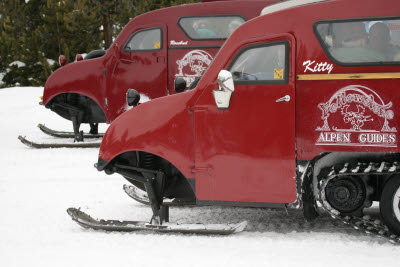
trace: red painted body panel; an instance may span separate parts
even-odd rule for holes
[[[191,115],[188,109],[188,104],[195,92],[191,91],[179,94],[175,94],[171,96],[159,98],[149,102],[144,103],[126,112],[120,116],[111,124],[106,133],[107,138],[103,139],[101,146],[101,158],[110,160],[122,153],[129,151],[145,151],[168,159],[187,177],[192,177],[191,170],[193,166],[193,124]],[[119,127],[124,124],[127,127]]]
[[[43,105],[45,105],[55,96],[65,92],[82,94],[94,100],[100,107],[104,107],[104,102],[105,88],[106,80],[104,75],[103,58],[94,58],[96,59],[76,62],[72,64],[68,64],[63,67],[56,70],[48,79],[45,86],[43,98]],[[85,84],[85,90],[82,90],[81,84]],[[71,77],[75,77],[72,80]],[[90,73],[87,71],[90,70]]]
[[[229,38],[199,82],[195,90],[178,95],[161,98],[126,113],[113,123],[103,139],[99,157],[108,162],[125,151],[146,151],[160,155],[175,165],[188,178],[196,178],[196,196],[201,200],[213,200],[251,202],[271,202],[292,203],[295,199],[296,176],[295,172],[296,160],[310,160],[323,152],[400,152],[398,145],[399,113],[400,101],[398,89],[400,85],[400,79],[389,79],[331,80],[328,75],[325,81],[305,81],[294,78],[300,74],[314,74],[304,67],[303,62],[308,60],[333,64],[330,74],[400,72],[400,65],[345,67],[334,64],[325,54],[313,31],[314,22],[325,20],[400,16],[400,2],[393,0],[378,1],[372,0],[337,0],[287,9],[256,18],[244,24]],[[229,110],[217,110],[211,91],[216,88],[216,80],[219,72],[227,67],[243,46],[258,42],[269,42],[274,40],[290,40],[290,73],[288,85],[280,85],[281,91],[275,92],[274,85],[253,85],[243,90],[243,85],[236,85]],[[369,108],[366,112],[369,118],[360,129],[356,130],[344,119],[345,103],[354,103],[356,98]],[[287,94],[291,96],[291,102],[275,105],[274,100]],[[323,117],[323,109],[329,109],[328,116]],[[168,106],[173,114],[165,114]],[[148,114],[155,119],[149,121]],[[318,74],[329,74],[322,71]]]
[[[233,2],[227,1],[191,4],[162,9],[146,13],[135,18],[126,25],[105,55],[100,58],[69,64],[53,73],[46,83],[43,98],[43,104],[45,105],[58,94],[73,92],[88,96],[98,103],[104,112],[108,123],[112,122],[118,116],[127,110],[125,95],[128,89],[132,88],[152,99],[174,93],[173,82],[177,74],[179,74],[177,59],[183,56],[183,51],[168,48],[178,48],[170,44],[171,40],[188,42],[184,49],[187,54],[190,50],[201,49],[210,55],[211,60],[225,40],[205,40],[199,41],[189,39],[178,25],[178,19],[182,16],[237,14],[249,19],[258,16],[263,8],[268,5],[277,2],[278,0]],[[128,53],[123,51],[123,47],[134,32],[153,27],[161,27],[163,31],[163,46],[161,51],[151,52],[134,52]],[[170,55],[172,60],[167,60]]]

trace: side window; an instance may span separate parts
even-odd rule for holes
[[[234,81],[239,84],[254,83],[264,84],[275,83],[287,83],[288,77],[288,48],[289,46],[287,42],[258,45],[254,45],[244,48],[235,58],[228,69],[232,74]]]
[[[400,19],[392,20],[363,20],[351,21],[329,22],[318,22],[315,27],[315,31],[320,42],[325,51],[332,61],[340,65],[387,65],[400,63]]]
[[[162,32],[160,28],[153,28],[151,29],[141,30],[133,34],[127,42],[124,47],[124,51],[128,52],[139,51],[149,51],[160,50],[162,47]]]
[[[187,17],[183,17],[179,19],[178,24],[184,32],[190,39],[195,40],[225,39],[229,37],[232,32],[242,24],[246,21],[243,17],[236,15],[221,15],[219,16],[205,16]]]

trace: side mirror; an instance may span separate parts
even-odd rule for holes
[[[140,95],[136,90],[132,89],[128,89],[127,93],[126,94],[126,101],[128,106],[134,106],[138,105],[138,104],[140,100]]]
[[[59,58],[59,63],[61,67],[65,65],[67,62],[67,60],[65,56],[64,55],[60,55]]]
[[[184,91],[185,91],[185,90],[187,86],[187,84],[185,80],[181,77],[177,77],[174,81],[174,88],[176,93],[180,93]]]
[[[221,70],[218,76],[217,81],[217,82],[219,86],[219,90],[214,90],[213,93],[214,98],[218,109],[228,109],[230,105],[230,101],[232,96],[232,94],[234,91],[234,85],[232,75],[229,71],[225,70]]]

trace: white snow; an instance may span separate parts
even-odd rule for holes
[[[150,101],[150,99],[146,94],[140,93],[140,98],[139,103],[144,103]]]
[[[237,223],[244,220],[250,222],[244,233],[228,236],[204,236],[177,234],[155,234],[143,232],[129,233],[109,233],[83,229],[69,218],[66,212],[67,207],[77,207],[97,218],[135,220],[148,220],[151,215],[150,208],[132,200],[121,190],[125,180],[119,175],[108,176],[95,170],[92,164],[97,161],[98,149],[49,149],[39,150],[26,147],[17,140],[18,135],[26,135],[28,139],[47,141],[54,138],[45,136],[35,125],[44,123],[51,128],[61,130],[72,130],[71,123],[38,104],[44,88],[14,88],[0,89],[0,123],[1,127],[0,150],[0,266],[151,266],[259,266],[335,266],[399,266],[400,248],[381,238],[366,235],[324,215],[313,223],[305,223],[300,210],[289,210],[288,216],[284,210],[245,208],[198,207],[170,208],[170,221],[182,223]],[[370,213],[377,215],[378,210],[372,209]],[[107,126],[101,126],[102,132]]]
[[[52,59],[46,59],[48,64],[51,66],[56,63],[56,61]]]
[[[27,65],[26,64],[20,61],[15,61],[9,64],[9,66],[17,65],[15,66],[19,67],[23,67]]]
[[[4,73],[0,72],[0,87],[3,83],[3,81],[2,81],[6,73]]]

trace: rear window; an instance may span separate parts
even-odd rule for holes
[[[190,39],[195,40],[225,39],[229,37],[232,32],[242,24],[246,21],[244,18],[238,15],[222,15],[218,16],[205,16],[187,17],[183,17],[179,19],[178,23],[181,28]]]
[[[368,20],[324,22],[318,22],[315,27],[316,34],[328,57],[337,64],[342,65],[388,65],[400,63],[400,19],[389,19],[387,20],[378,19],[374,20]]]

